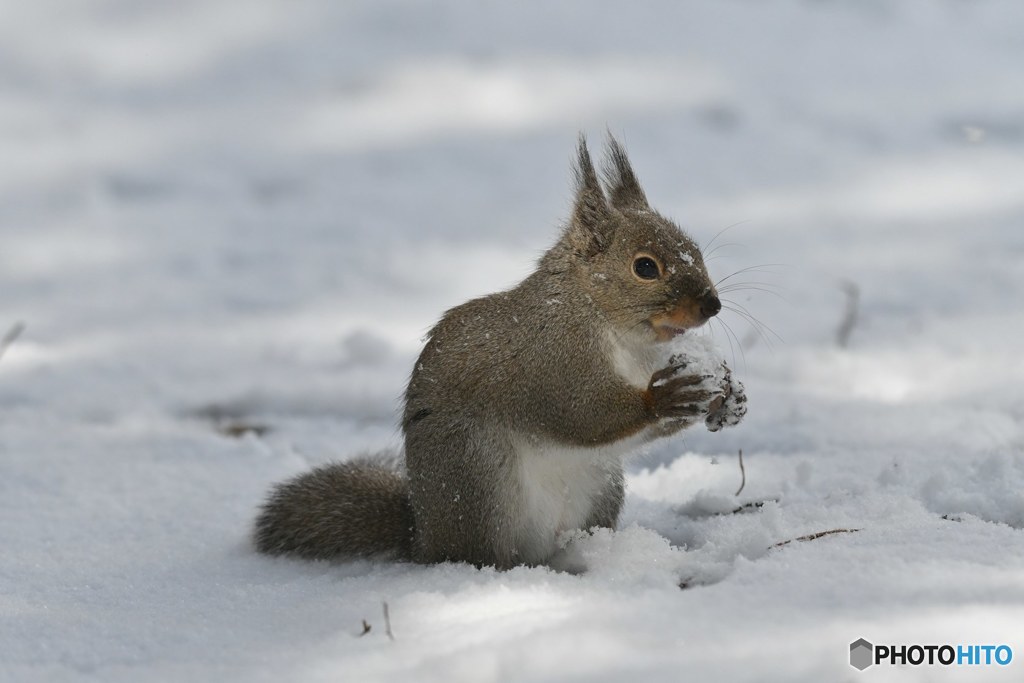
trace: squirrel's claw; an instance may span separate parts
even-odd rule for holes
[[[671,365],[654,373],[651,378],[648,388],[648,394],[651,398],[654,417],[661,420],[682,421],[691,424],[709,414],[712,403],[722,397],[722,389],[712,376],[694,373],[687,373],[687,362],[673,356]]]

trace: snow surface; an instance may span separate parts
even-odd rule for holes
[[[71,681],[1020,680],[1024,657],[1024,121],[1024,4],[1010,0],[816,1],[481,3],[275,1],[37,0],[3,5],[0,38],[0,335],[20,320],[27,326],[0,361],[0,681]],[[523,568],[503,573],[458,565],[330,564],[257,557],[246,539],[254,510],[271,484],[321,462],[397,445],[397,403],[423,334],[445,308],[517,281],[554,237],[571,200],[568,165],[579,128],[598,138],[606,125],[623,138],[651,200],[707,246],[720,231],[709,266],[721,285],[730,303],[711,332],[747,389],[750,411],[742,426],[714,434],[696,428],[632,461],[622,530],[577,540],[583,575]],[[848,644],[861,636],[875,643],[1008,643],[1016,656],[1007,668],[849,668]],[[848,345],[836,344],[852,284],[859,295]],[[839,528],[861,530],[772,547],[802,535]],[[736,452],[743,448],[747,484],[740,495]],[[751,501],[769,501],[759,509],[720,515]],[[739,304],[772,329],[759,334]],[[384,601],[395,640],[385,634]]]

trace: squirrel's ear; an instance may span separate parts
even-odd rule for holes
[[[594,168],[587,146],[585,137],[582,133],[579,138],[577,160],[575,168],[576,182],[576,197],[567,237],[574,250],[589,257],[603,251],[611,240],[607,233],[610,209]]]
[[[647,199],[638,181],[622,146],[614,137],[609,134],[607,157],[604,172],[612,206],[619,209],[649,210]]]

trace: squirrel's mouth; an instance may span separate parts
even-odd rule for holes
[[[655,328],[658,332],[670,337],[677,337],[685,334],[688,328],[681,327],[677,327],[670,325],[662,325]]]
[[[699,326],[685,327],[667,324],[652,324],[652,328],[655,334],[655,340],[658,342],[666,342],[683,335],[689,330]]]
[[[708,318],[701,314],[699,305],[691,301],[685,300],[669,311],[657,314],[649,318],[649,322],[655,333],[657,341],[667,341],[684,334],[687,330],[699,327],[707,322]]]

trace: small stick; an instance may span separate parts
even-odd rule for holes
[[[0,341],[0,357],[1,359],[9,346],[15,342],[25,329],[25,325],[21,322],[16,322]]]
[[[720,513],[723,514],[738,514],[746,511],[759,509],[763,508],[766,503],[778,503],[779,499],[775,498],[771,498],[760,501],[752,501],[739,506],[735,508],[727,513]]]
[[[390,640],[394,641],[395,639],[391,629],[391,625],[390,620],[388,603],[385,600],[383,603],[383,612],[385,623],[385,631]]]
[[[836,335],[837,343],[840,348],[847,348],[850,337],[858,321],[858,314],[860,289],[854,282],[847,281],[842,283],[841,287],[846,296],[846,304],[844,314]]]
[[[745,486],[745,469],[743,459],[743,453],[741,448],[738,452],[739,458],[739,465],[741,473],[741,483],[739,487],[734,495],[739,496]]]
[[[803,542],[814,540],[830,535],[846,533],[852,533],[860,531],[862,529],[856,529],[838,528],[840,529],[835,529],[818,532],[783,541],[774,544],[769,548],[775,548],[784,546],[794,541]]]
[[[364,619],[362,621],[362,625],[363,631],[357,636],[360,637],[364,636],[370,632],[372,628],[370,624]]]

